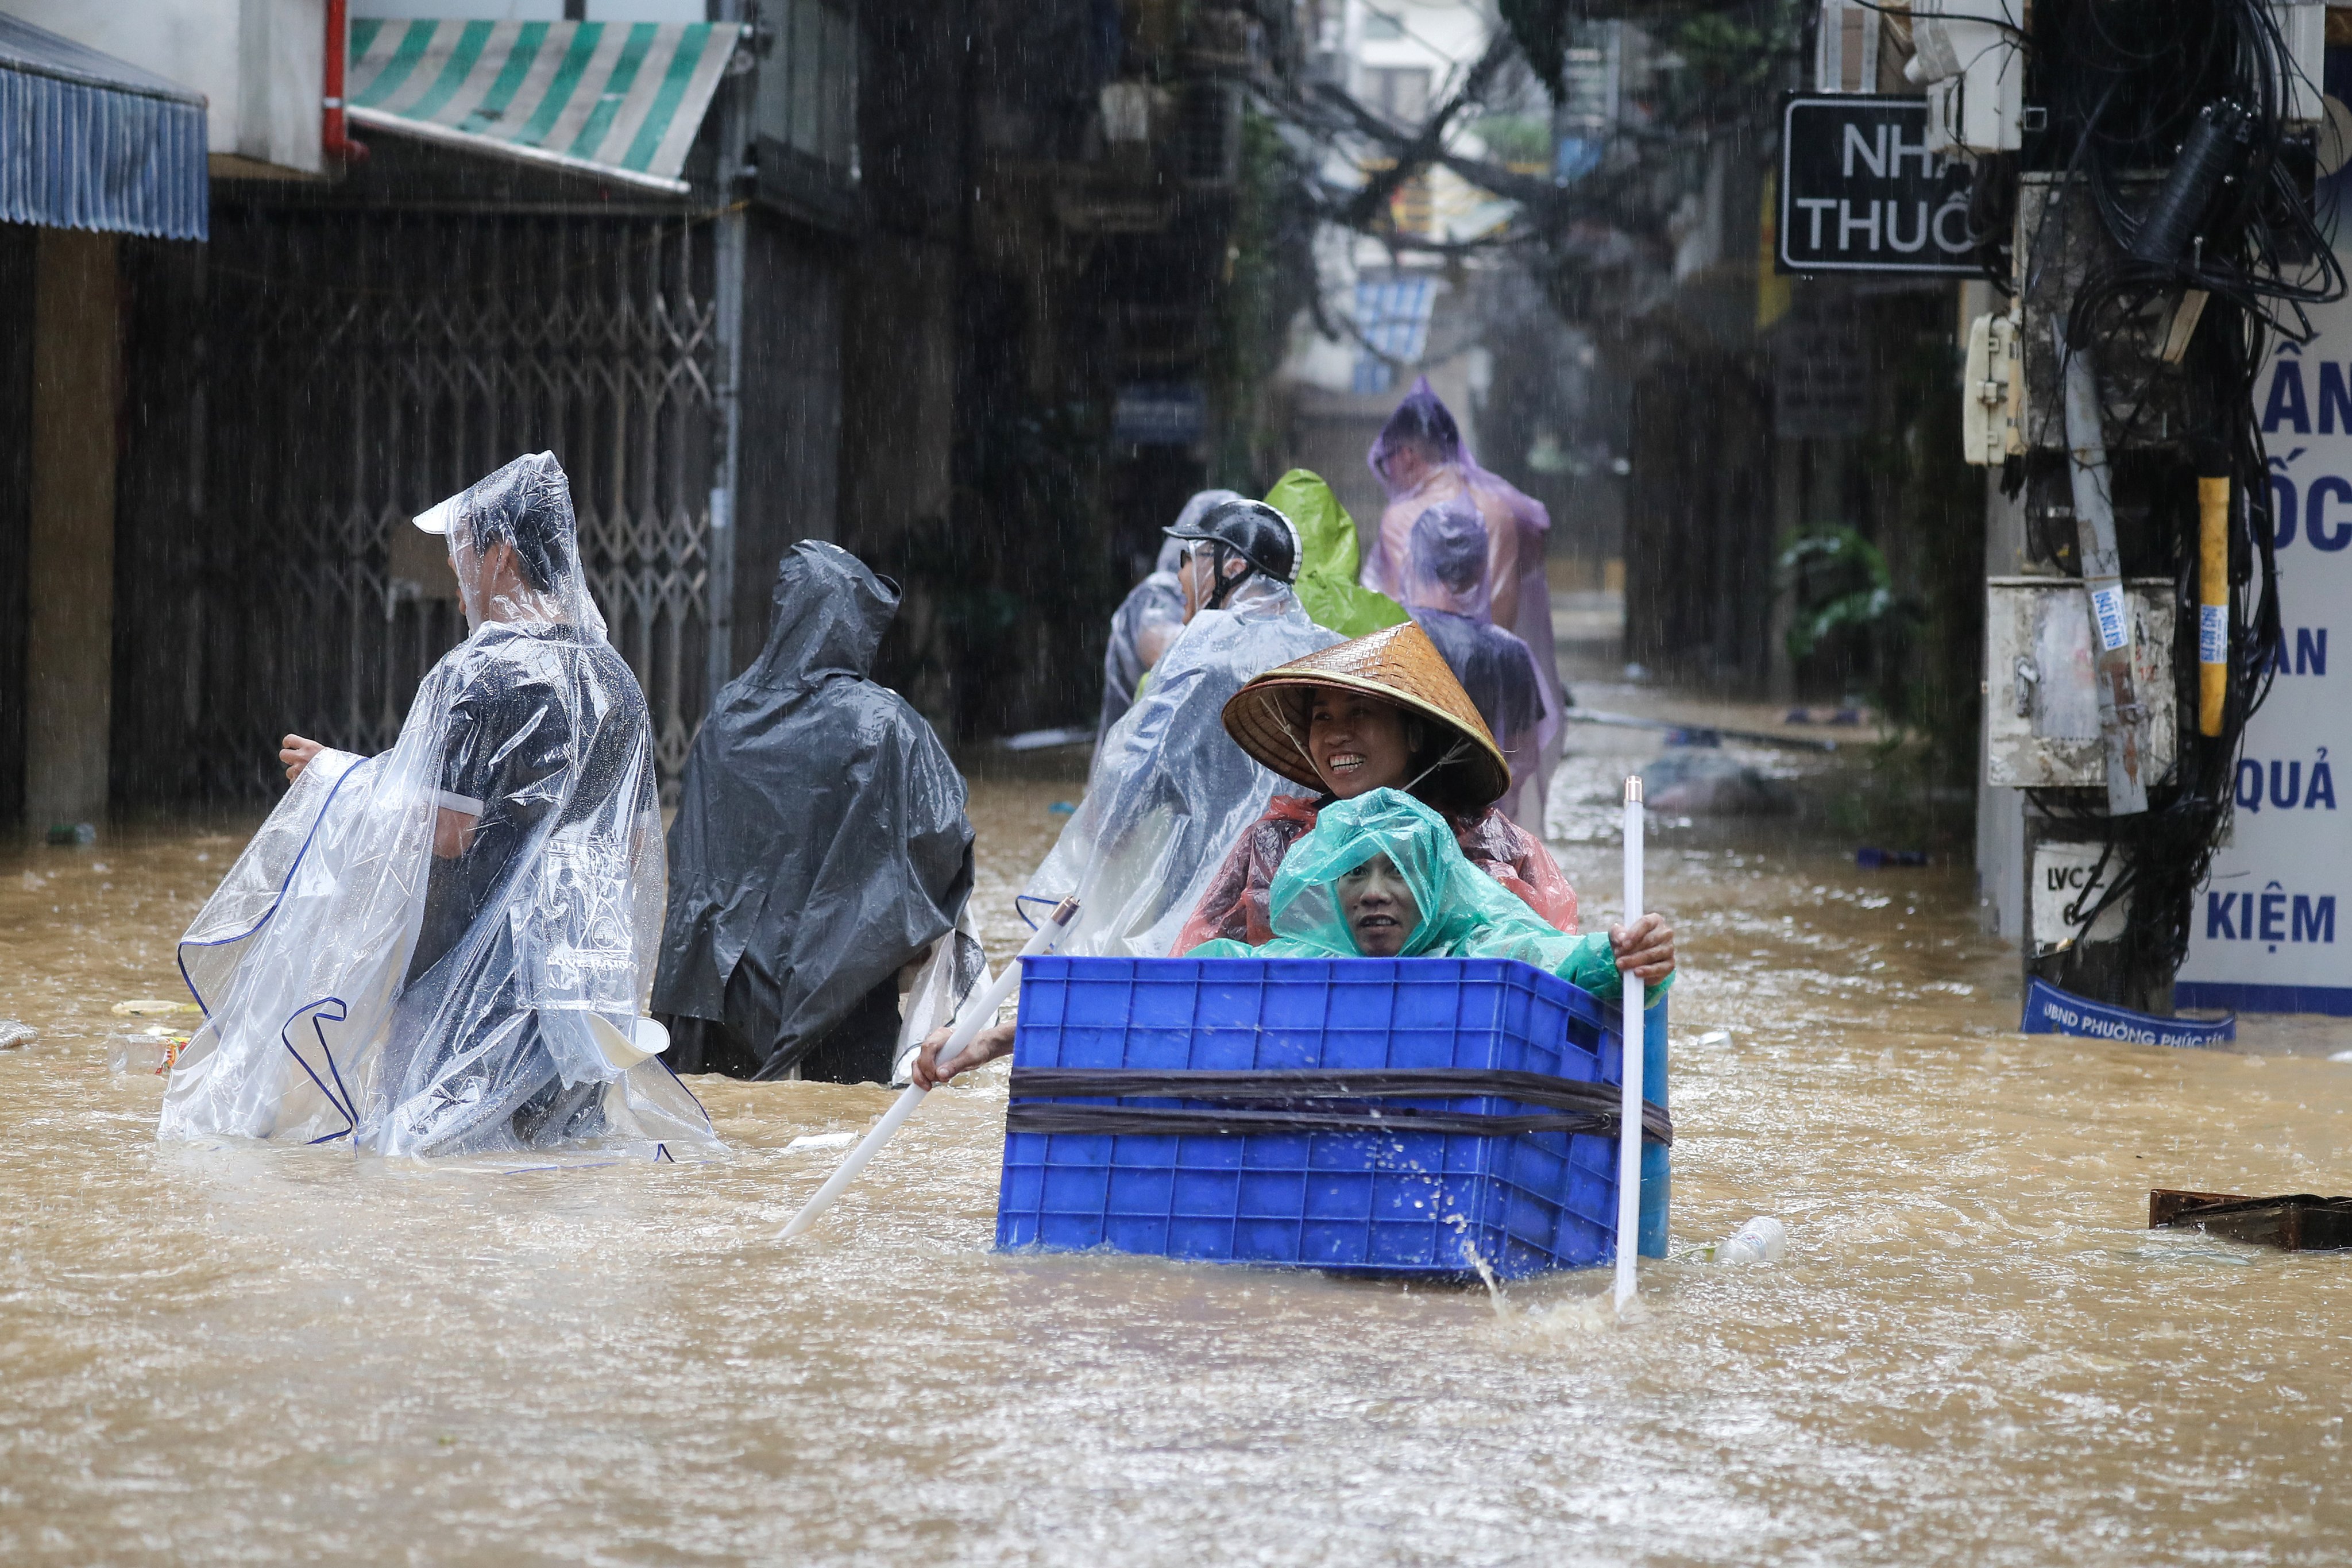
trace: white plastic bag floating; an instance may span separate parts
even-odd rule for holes
[[[567,480],[551,454],[519,458],[427,514],[446,533],[473,634],[425,676],[394,749],[373,759],[320,752],[257,835],[182,940],[181,966],[205,1017],[173,1069],[158,1132],[165,1138],[241,1136],[420,1156],[582,1148],[656,1155],[716,1142],[701,1108],[655,1053],[629,1061],[599,1040],[607,1028],[635,1041],[660,931],[664,856],[649,722],[635,677],[610,644],[580,569]]]

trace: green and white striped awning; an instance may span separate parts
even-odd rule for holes
[[[351,25],[347,101],[349,118],[357,124],[681,194],[690,189],[678,173],[742,30],[737,24],[685,24],[355,19]]]

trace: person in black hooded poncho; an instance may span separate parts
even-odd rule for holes
[[[973,840],[964,782],[928,723],[898,695],[867,678],[873,657],[899,602],[896,586],[832,543],[803,541],[780,562],[769,639],[756,662],[722,689],[691,751],[669,839],[669,889],[653,1010],[671,1026],[675,1068],[772,1080],[792,1073],[832,1082],[888,1081],[899,1029],[898,973],[946,937],[961,968],[979,969],[976,945],[956,929],[973,882]]]

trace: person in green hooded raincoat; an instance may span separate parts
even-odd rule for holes
[[[1349,639],[1407,622],[1411,616],[1398,602],[1359,583],[1360,551],[1357,525],[1326,481],[1309,469],[1295,468],[1283,475],[1264,500],[1289,519],[1302,540],[1302,563],[1294,589],[1312,621]]]
[[[1212,940],[1191,950],[1188,957],[1286,957],[1440,956],[1517,959],[1549,971],[1604,1000],[1620,994],[1625,972],[1644,983],[1646,1004],[1669,985],[1674,967],[1673,933],[1661,916],[1647,912],[1631,927],[1576,936],[1557,930],[1462,854],[1453,829],[1438,813],[1401,790],[1382,788],[1322,808],[1314,829],[1294,845],[1275,878],[1269,903],[1274,939],[1254,947],[1230,939]]]

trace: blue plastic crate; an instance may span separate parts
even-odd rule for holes
[[[1463,1277],[1483,1263],[1502,1279],[1612,1259],[1617,1148],[1613,1137],[1549,1131],[1511,1134],[1352,1131],[1225,1133],[1007,1132],[1000,1192],[998,1246],[1115,1249],[1152,1255],[1384,1275]],[[1617,1010],[1559,978],[1516,961],[1432,958],[1330,960],[1043,958],[1024,962],[1015,1067],[1244,1071],[1307,1068],[1444,1068],[1526,1071],[1612,1086],[1621,1082]],[[1642,1251],[1664,1253],[1668,1179],[1665,1148],[1645,1145]],[[1646,1022],[1645,1087],[1652,1100],[1664,1102],[1664,1008],[1660,1003]],[[1385,1100],[1388,1105],[1504,1114],[1541,1109],[1495,1097]],[[1168,1107],[1198,1102],[1131,1098],[1117,1103]]]

